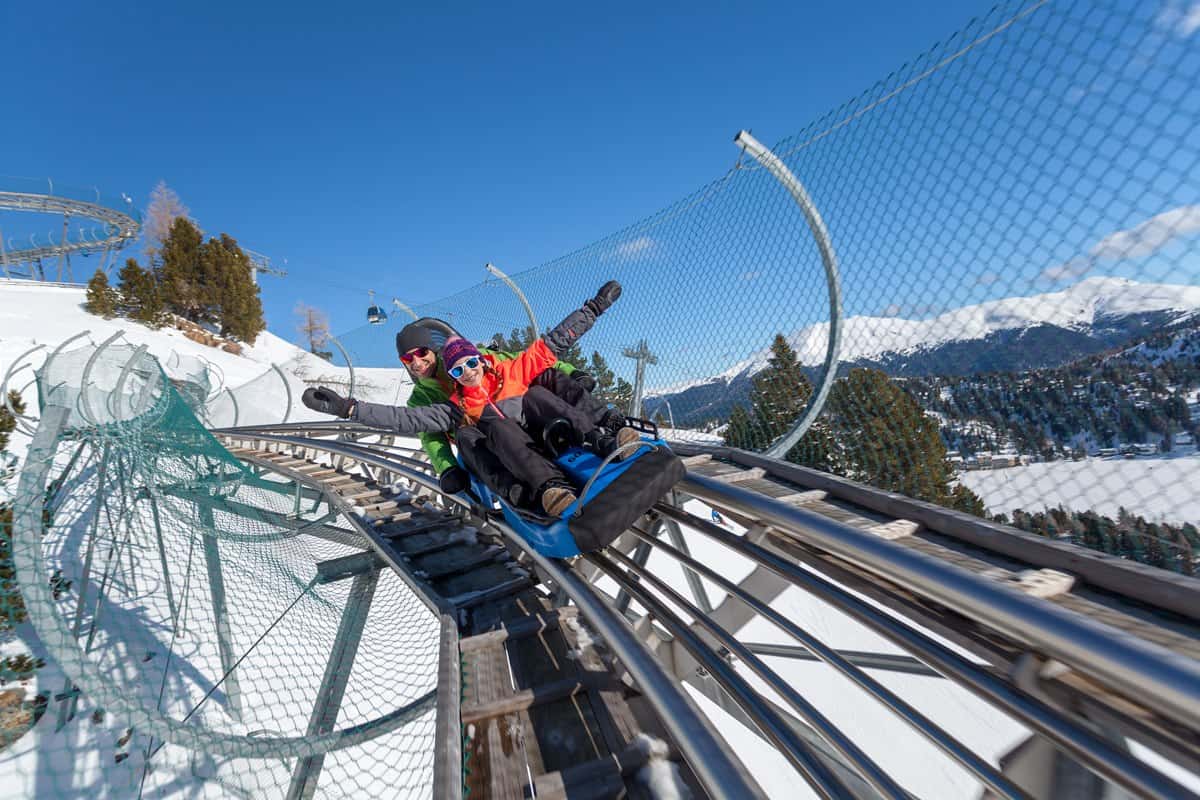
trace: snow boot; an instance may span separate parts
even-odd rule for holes
[[[556,482],[551,482],[541,489],[541,503],[544,511],[548,516],[558,517],[573,503],[578,499],[572,487]]]
[[[616,431],[614,435],[602,436],[598,439],[595,450],[598,455],[605,458],[620,448],[634,443],[640,440],[640,434],[635,428],[625,426]],[[619,462],[632,455],[636,450],[631,447],[621,451],[614,460]]]

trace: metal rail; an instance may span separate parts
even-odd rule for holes
[[[912,590],[1060,661],[1193,730],[1200,730],[1200,664],[1146,642],[1116,636],[1114,631],[1074,613],[1043,603],[1000,585],[981,580],[969,573],[811,511],[772,501],[754,492],[694,474],[688,474],[678,488],[692,495],[797,534],[815,546],[903,588]]]
[[[42,213],[63,214],[65,218],[80,217],[97,220],[105,225],[106,238],[69,242],[64,238],[59,244],[19,249],[5,249],[8,263],[23,263],[72,254],[86,255],[120,249],[136,239],[141,229],[141,223],[132,214],[99,204],[58,196],[33,193],[0,191],[0,209]]]
[[[1045,602],[1024,597],[957,568],[917,554],[830,519],[692,472],[679,488],[736,517],[760,520],[879,576],[892,585],[964,611],[957,595],[946,595],[951,589],[984,605],[1002,600],[1008,605],[1001,620],[1017,617],[1022,627],[997,625],[994,609],[973,610],[967,616],[1022,643],[1030,640],[1022,635],[1033,629],[1041,640],[1085,630],[1089,646],[1105,646],[1110,642],[1141,666],[1167,664],[1163,669],[1195,669],[1192,663],[1154,645],[1124,642],[1114,631]],[[666,503],[655,507],[667,522],[682,524],[716,540],[848,614],[895,643],[938,672],[1033,727],[1094,772],[1140,795],[1194,797],[1186,789],[1096,734],[1089,727],[1012,683],[1016,679],[999,676],[959,655],[909,623],[882,612],[828,580],[798,566],[796,562]],[[409,477],[436,492],[436,483],[420,463],[396,452],[417,449],[390,443],[329,441],[285,434],[298,431],[317,436],[387,435],[352,423],[334,422],[257,427],[254,431],[226,431],[229,435],[339,451]],[[897,698],[874,690],[873,681],[842,659],[839,667],[1002,797],[1023,797],[1021,789]],[[614,554],[627,567],[618,583],[624,596],[655,603],[644,584],[654,584],[644,567]],[[714,580],[720,576],[679,549],[640,534],[641,544],[657,546],[680,562],[681,567]],[[579,574],[528,551],[555,583],[578,590]],[[1079,655],[1066,648],[1056,649],[1067,665],[1091,654],[1077,644]],[[826,647],[821,659],[838,666],[839,655]],[[769,607],[761,603],[754,611],[771,620]],[[798,637],[812,653],[824,646]],[[756,601],[750,594],[733,593],[746,603]],[[662,621],[665,612],[660,602],[654,617]],[[1178,688],[1184,695],[1196,688],[1194,684]],[[687,613],[695,618],[703,612],[694,606]],[[717,678],[723,673],[714,667],[709,674]],[[1185,718],[1175,720],[1194,731]],[[735,691],[733,684],[723,685],[723,691]],[[452,497],[448,500],[464,505],[462,498]],[[696,656],[702,664],[710,657]]]
[[[714,734],[705,718],[694,703],[637,638],[627,621],[615,613],[588,584],[560,560],[547,558],[537,553],[514,531],[502,521],[487,517],[480,520],[500,531],[534,561],[547,577],[563,590],[628,671],[679,746],[690,766],[713,798],[745,798],[762,797],[761,790],[721,739]],[[356,459],[418,483],[440,494],[437,477],[409,465],[429,466],[415,461],[373,451],[367,446],[346,442],[267,434],[238,430],[224,430],[222,434],[236,440],[252,440],[321,450],[330,454]],[[469,501],[458,495],[441,495],[445,500],[468,510],[473,509]]]

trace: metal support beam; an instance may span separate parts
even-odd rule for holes
[[[334,729],[368,615],[380,574],[378,567],[355,575],[319,689],[306,733],[310,735],[330,732]],[[324,754],[298,760],[294,769],[286,798],[290,800],[307,800],[315,795],[324,759]],[[358,558],[364,554],[349,557]]]
[[[229,711],[235,718],[240,720],[242,716],[240,692],[235,666],[238,657],[233,648],[232,632],[229,622],[224,583],[221,569],[218,542],[217,537],[203,532],[203,546],[211,596],[220,656],[224,678],[225,693]],[[202,525],[211,530],[215,529],[212,508],[202,504],[199,508]]]
[[[645,567],[652,549],[650,545],[640,540],[636,545],[631,560],[640,567]],[[614,603],[614,606],[619,613],[623,615],[627,612],[631,600],[630,596],[623,588],[619,590]]]
[[[697,606],[704,614],[710,614],[714,610],[700,576],[687,566],[683,566],[684,575]],[[680,526],[675,520],[665,518],[663,522],[672,545],[686,555],[691,556],[690,550],[683,536]]]
[[[153,523],[155,528],[156,542],[165,589],[174,629],[178,630],[178,607],[175,599],[165,547],[160,515],[155,491],[151,489],[147,494],[151,507]]]
[[[521,289],[504,273],[489,262],[485,267],[487,271],[498,278],[508,286],[517,296],[523,306],[529,320],[533,336],[536,338],[539,334],[540,329],[532,308]]]

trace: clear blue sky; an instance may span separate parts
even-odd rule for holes
[[[737,154],[730,140],[739,128],[750,127],[766,143],[774,142],[842,103],[991,6],[984,0],[810,4],[603,4],[455,4],[452,11],[384,3],[305,3],[211,2],[185,9],[162,4],[69,2],[5,4],[0,12],[0,49],[6,61],[5,124],[0,126],[0,172],[129,193],[140,206],[159,178],[173,186],[208,233],[227,232],[290,270],[286,280],[265,279],[263,295],[271,330],[294,339],[291,309],[298,299],[327,308],[337,331],[360,325],[368,287],[417,305],[481,281],[486,260],[515,272],[569,252],[661,208],[724,172]]]

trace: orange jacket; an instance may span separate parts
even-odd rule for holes
[[[480,385],[473,387],[458,385],[449,400],[463,412],[465,424],[474,424],[490,404],[501,415],[520,418],[520,398],[527,392],[533,380],[545,370],[553,366],[559,359],[540,337],[513,360],[502,361],[489,354],[481,356],[487,367]]]

